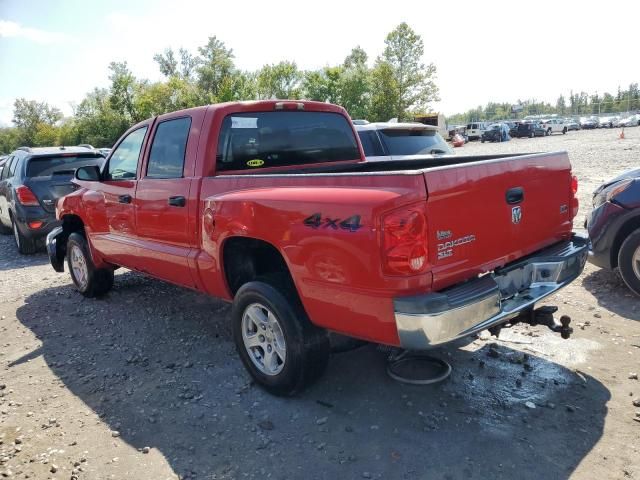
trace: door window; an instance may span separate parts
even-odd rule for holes
[[[186,147],[191,123],[191,117],[187,117],[164,121],[158,125],[153,141],[150,152],[147,170],[147,177],[164,179],[175,178],[181,178],[183,174]]]
[[[143,142],[148,128],[145,126],[130,133],[119,145],[113,153],[110,158],[107,171],[108,179],[115,180],[131,179],[136,178],[137,167]]]
[[[2,170],[0,178],[1,179],[3,180],[7,178],[9,173],[10,165],[14,157],[9,157],[6,161]]]
[[[17,157],[13,157],[13,158],[10,165],[9,164],[7,178],[13,178],[17,165],[19,162],[19,158]]]

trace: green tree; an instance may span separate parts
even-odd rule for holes
[[[566,112],[566,104],[565,97],[561,94],[558,98],[556,102],[556,107],[557,113],[564,115]]]
[[[378,59],[371,73],[371,101],[369,111],[369,120],[374,121],[386,121],[398,116],[398,107],[400,95],[398,83],[392,66],[388,62]]]
[[[62,112],[57,108],[49,105],[45,102],[38,102],[34,100],[27,100],[23,98],[17,98],[14,103],[13,122],[17,129],[16,133],[18,140],[22,145],[31,146],[36,145],[36,137],[38,133],[38,129],[40,125],[52,126],[62,118]],[[44,138],[41,135],[40,139]]]
[[[205,103],[213,103],[219,101],[221,92],[229,86],[230,82],[230,78],[234,72],[233,51],[227,48],[224,43],[214,36],[208,38],[208,42],[205,46],[197,48],[201,56],[197,61],[197,66],[196,70],[198,78],[198,86]]]
[[[382,55],[382,61],[389,65],[393,73],[397,92],[395,110],[395,115],[400,119],[410,119],[412,111],[427,111],[431,102],[439,100],[438,93],[438,88],[435,83],[436,67],[432,63],[425,66],[422,62],[424,51],[424,44],[422,38],[413,31],[404,21],[397,28],[387,35],[385,42],[386,47]]]
[[[301,93],[300,86],[303,74],[299,71],[295,62],[284,61],[277,64],[271,65],[266,65],[257,73],[257,95],[259,99],[269,99],[273,98],[284,99],[295,99],[299,98]]]
[[[109,100],[111,108],[118,114],[128,119],[134,123],[143,120],[145,117],[140,116],[135,107],[136,101],[135,97],[138,89],[138,83],[135,77],[128,67],[127,62],[111,62],[109,68],[111,72],[109,78],[111,81],[111,86]]]
[[[357,46],[352,50],[343,63],[343,70],[339,80],[340,103],[349,113],[352,118],[357,119],[366,119],[369,115],[371,104],[371,72],[367,65],[368,57],[366,53],[361,47]]]
[[[162,53],[158,53],[153,56],[154,61],[158,64],[160,71],[165,77],[172,77],[178,75],[178,62],[176,58],[173,49],[168,48]]]

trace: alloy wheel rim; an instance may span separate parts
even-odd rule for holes
[[[286,344],[283,331],[275,314],[267,307],[259,303],[254,303],[247,306],[243,314],[241,323],[243,343],[251,361],[258,370],[265,375],[272,376],[278,375],[283,370],[286,360]]]
[[[78,285],[78,287],[82,290],[86,289],[88,282],[88,270],[86,260],[82,251],[78,246],[74,245],[71,249],[70,255],[71,265],[74,274],[74,278]]]
[[[635,275],[640,281],[640,245],[635,251],[632,258],[632,267]]]

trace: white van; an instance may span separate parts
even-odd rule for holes
[[[488,129],[489,123],[487,122],[472,122],[467,125],[467,130],[466,134],[467,134],[469,140],[473,140],[480,139],[483,133]]]

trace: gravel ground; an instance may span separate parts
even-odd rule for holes
[[[251,383],[235,353],[229,329],[229,307],[222,302],[129,272],[118,273],[114,290],[101,300],[85,300],[72,289],[68,275],[54,273],[44,254],[19,257],[10,237],[0,237],[0,475],[11,478],[54,479],[226,479],[263,478],[512,479],[640,479],[640,427],[633,402],[640,397],[640,382],[630,373],[640,373],[640,314],[637,301],[613,274],[588,266],[580,279],[548,301],[573,318],[575,334],[566,341],[540,327],[514,326],[493,337],[486,333],[471,341],[436,351],[453,365],[452,377],[439,385],[421,387],[398,384],[385,374],[387,351],[372,345],[333,355],[327,373],[317,385],[295,399],[272,398]],[[568,150],[580,182],[581,211],[576,223],[582,223],[592,189],[605,179],[637,164],[640,147],[640,128],[626,130],[627,140],[617,140],[618,130],[586,131],[500,144],[466,144],[458,153],[514,152]]]

